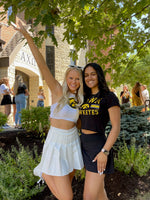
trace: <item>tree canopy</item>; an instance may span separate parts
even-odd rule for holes
[[[105,64],[110,63],[110,68],[106,69],[110,73],[115,85],[119,85],[125,81],[128,75],[134,76],[134,72],[133,68],[138,59],[144,59],[148,53],[148,49],[150,46],[150,0],[41,0],[21,0],[1,0],[0,6],[3,6],[5,11],[1,13],[1,19],[11,5],[13,10],[13,15],[18,13],[24,11],[26,20],[34,19],[33,26],[34,27],[41,23],[44,26],[59,26],[63,24],[65,29],[64,38],[69,44],[73,44],[77,52],[81,48],[85,48],[87,45],[87,41],[92,41],[93,45],[89,50],[87,54],[89,61],[97,61],[105,70]],[[57,45],[57,41],[55,37],[51,32],[49,28],[38,33],[41,40],[46,38],[49,34],[55,45]],[[103,53],[105,50],[107,53]],[[148,66],[149,70],[150,66]]]

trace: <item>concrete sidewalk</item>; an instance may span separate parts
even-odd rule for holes
[[[0,130],[0,134],[5,133],[19,132],[27,132],[25,131],[27,130],[23,129],[16,128],[12,126],[12,128],[10,125],[10,128],[2,129]]]

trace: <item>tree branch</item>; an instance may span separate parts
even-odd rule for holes
[[[107,31],[115,30],[116,28],[120,26],[125,22],[129,20],[131,18],[125,18],[123,21],[116,25],[111,26]],[[136,13],[132,16],[130,17],[135,17],[136,16],[146,9],[150,6],[150,4],[149,4],[143,8],[142,7],[142,11],[141,9],[140,11]]]
[[[100,7],[108,0],[104,0],[100,5],[99,7]]]
[[[129,65],[130,65],[130,64],[139,54],[143,47],[147,45],[150,41],[150,39],[146,41],[139,49],[137,53],[128,63],[124,71],[121,76],[123,76],[127,70]]]

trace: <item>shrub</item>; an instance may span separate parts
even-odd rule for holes
[[[145,143],[146,142],[150,144],[150,123],[147,119],[150,115],[150,111],[142,112],[141,111],[143,107],[143,106],[132,107],[130,108],[124,105],[121,105],[121,130],[118,138],[114,146],[120,146],[120,143],[124,143],[123,142],[124,139],[128,146],[129,145],[132,137],[135,137],[136,139],[136,143],[137,147],[139,145],[143,146]],[[106,134],[108,134],[109,133],[111,128],[111,124],[109,123],[106,128]]]
[[[35,195],[40,192],[44,189],[44,185],[39,188],[36,184],[38,177],[33,176],[33,170],[37,164],[38,164],[40,159],[37,153],[36,147],[34,147],[34,154],[31,153],[28,148],[25,149],[18,141],[19,149],[18,151],[13,145],[10,153],[10,151],[6,152],[2,149],[0,149],[0,192],[0,199],[7,200],[19,200],[30,199],[31,196]]]
[[[78,178],[82,180],[85,179],[85,168],[81,169],[83,170],[76,170],[75,173],[75,178],[78,179]]]
[[[129,148],[125,142],[124,142],[122,146],[121,145],[117,151],[116,156],[114,160],[115,166],[115,168],[128,174],[133,170],[134,172],[140,176],[146,175],[146,174],[150,169],[150,154],[148,146],[146,144],[143,148],[140,146],[136,147],[135,142],[136,144],[135,138],[132,138],[131,143]]]
[[[0,112],[0,130],[1,128],[7,121],[7,116],[4,114]]]
[[[50,107],[31,107],[31,109],[30,110],[24,109],[21,111],[22,119],[22,127],[26,129],[27,131],[35,133],[44,137],[47,133],[49,129],[50,125],[49,117],[50,111]]]

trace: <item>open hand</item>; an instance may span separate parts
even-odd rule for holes
[[[97,161],[97,167],[98,173],[102,174],[105,170],[106,169],[107,159],[108,159],[106,155],[102,152],[99,152],[94,159],[93,162]]]

